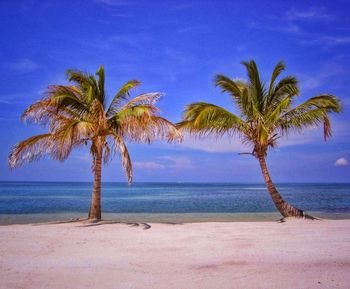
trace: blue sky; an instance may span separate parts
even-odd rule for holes
[[[348,15],[350,3],[343,1],[147,1],[125,0],[57,1],[0,1],[1,40],[0,51],[0,123],[1,129],[0,180],[92,181],[88,151],[75,151],[68,160],[62,163],[46,159],[10,172],[7,165],[7,155],[15,143],[34,134],[43,132],[43,128],[22,124],[18,119],[27,106],[41,97],[49,84],[65,83],[65,71],[71,67],[94,73],[100,64],[105,65],[107,90],[110,96],[125,82],[131,79],[140,79],[143,84],[135,93],[158,91],[166,93],[159,103],[163,115],[174,122],[180,121],[184,105],[196,101],[211,102],[234,110],[229,97],[220,93],[213,85],[214,74],[221,73],[234,78],[245,78],[245,72],[240,61],[255,59],[264,78],[268,79],[272,69],[279,60],[285,60],[288,69],[286,74],[295,75],[300,81],[301,101],[320,93],[329,93],[339,96],[343,103],[344,113],[332,117],[333,138],[325,144],[321,129],[311,129],[300,135],[292,135],[282,140],[279,147],[269,153],[268,162],[274,182],[346,182],[350,180],[350,133],[349,129],[350,87],[350,21]],[[135,181],[254,182],[263,182],[257,162],[253,157],[237,155],[246,149],[236,139],[228,140],[186,138],[183,144],[171,144],[157,142],[151,145],[139,144],[128,144],[134,166]],[[119,158],[117,158],[103,170],[103,181],[126,181]]]

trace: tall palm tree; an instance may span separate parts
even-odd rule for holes
[[[251,154],[258,159],[267,188],[276,207],[283,217],[295,216],[300,217],[306,216],[303,211],[287,203],[278,192],[270,177],[265,159],[269,148],[275,147],[279,138],[293,130],[300,131],[305,128],[323,125],[325,141],[331,134],[331,128],[329,116],[331,112],[340,112],[341,108],[339,100],[330,94],[324,94],[313,97],[296,106],[292,107],[293,100],[299,93],[297,79],[292,76],[284,77],[277,82],[277,78],[285,68],[284,62],[279,62],[273,70],[270,82],[266,85],[260,78],[257,66],[254,61],[242,62],[246,69],[248,76],[248,81],[235,80],[222,75],[216,75],[215,84],[230,95],[239,111],[239,115],[234,114],[223,108],[212,104],[201,102],[189,104],[185,109],[182,122],[177,125],[181,130],[196,135],[207,135],[212,134],[217,136],[237,134],[243,142],[251,145],[252,149]]]
[[[28,120],[48,127],[48,133],[33,136],[17,144],[12,150],[9,156],[9,164],[11,168],[16,168],[24,163],[40,159],[43,155],[49,155],[54,159],[62,161],[66,159],[74,148],[89,145],[92,159],[92,170],[94,177],[92,198],[88,218],[93,219],[101,219],[101,180],[102,162],[108,163],[117,150],[120,153],[122,164],[127,176],[129,185],[132,181],[132,164],[125,140],[150,143],[157,137],[171,141],[178,139],[181,135],[172,123],[158,115],[159,109],[154,105],[161,95],[160,93],[146,93],[129,100],[131,90],[137,87],[141,83],[135,79],[124,84],[107,106],[105,90],[105,75],[103,65],[96,72],[97,77],[80,71],[72,70],[67,70],[67,79],[73,85],[52,85],[48,87],[47,95],[42,99],[28,107],[22,115],[22,120]]]

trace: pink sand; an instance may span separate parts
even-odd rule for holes
[[[262,222],[228,223],[199,223],[179,225],[153,224],[149,230],[118,224],[84,227],[82,223],[47,225],[20,225],[0,226],[0,288],[51,288],[56,289],[73,288],[114,288],[121,289],[152,288],[181,289],[198,288],[202,289],[251,288],[350,288],[350,220],[328,221],[313,221],[293,220],[286,223]]]

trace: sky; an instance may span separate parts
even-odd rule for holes
[[[0,181],[92,181],[91,162],[88,150],[75,150],[63,164],[46,157],[39,162],[28,164],[13,171],[9,170],[7,160],[10,150],[17,142],[33,135],[45,132],[45,128],[21,123],[20,116],[26,107],[43,96],[49,84],[66,84],[65,71],[72,68],[94,73],[101,64],[105,66],[107,94],[111,97],[127,80],[138,79],[143,83],[132,95],[148,92],[161,92],[165,94],[158,104],[161,110],[161,115],[174,122],[180,121],[185,104],[200,101],[210,102],[236,112],[229,96],[221,93],[212,81],[216,73],[224,74],[232,78],[246,79],[246,73],[240,61],[254,59],[257,63],[263,79],[268,80],[275,64],[283,59],[288,67],[284,75],[293,75],[298,78],[301,93],[296,104],[320,93],[330,93],[339,97],[344,105],[342,114],[332,116],[333,137],[328,142],[323,142],[322,129],[312,128],[301,134],[292,134],[282,139],[276,149],[269,151],[267,162],[274,182],[350,182],[350,112],[350,19],[348,15],[350,2],[345,0],[321,1],[223,1],[162,1],[116,0],[32,1],[0,0],[0,88]],[[222,182],[259,183],[263,181],[257,160],[251,156],[238,154],[246,151],[237,138],[223,139],[186,137],[183,143],[170,144],[158,141],[152,144],[127,143],[133,163],[135,182]],[[109,165],[103,168],[103,181],[127,181],[118,156]]]

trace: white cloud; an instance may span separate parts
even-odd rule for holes
[[[22,59],[10,64],[10,68],[14,71],[21,73],[27,73],[35,71],[39,66],[38,64],[31,60],[27,59]]]
[[[145,169],[163,169],[166,167],[162,164],[157,163],[155,162],[148,161],[144,162],[134,162],[133,165],[134,168]]]
[[[336,160],[334,164],[336,166],[348,166],[349,164],[348,160],[344,158],[340,158]]]
[[[168,162],[168,164],[164,166],[168,167],[166,168],[179,169],[190,169],[194,168],[194,166],[192,161],[190,158],[183,156],[182,157],[176,156],[163,156],[158,158],[159,159]]]
[[[215,153],[240,152],[245,152],[250,151],[248,146],[244,146],[241,142],[237,137],[230,138],[226,136],[220,138],[216,138],[211,136],[198,138],[190,135],[185,135],[184,140],[185,141],[175,146],[189,148],[191,149],[209,152]]]
[[[75,156],[75,159],[82,162],[92,162],[92,157],[88,154],[84,154],[86,155],[79,155]]]
[[[181,169],[190,169],[194,168],[193,162],[190,158],[183,156],[159,156],[161,157],[157,157],[156,161],[134,162],[133,167],[141,169],[150,169],[148,170],[157,169],[176,169],[174,170]]]

